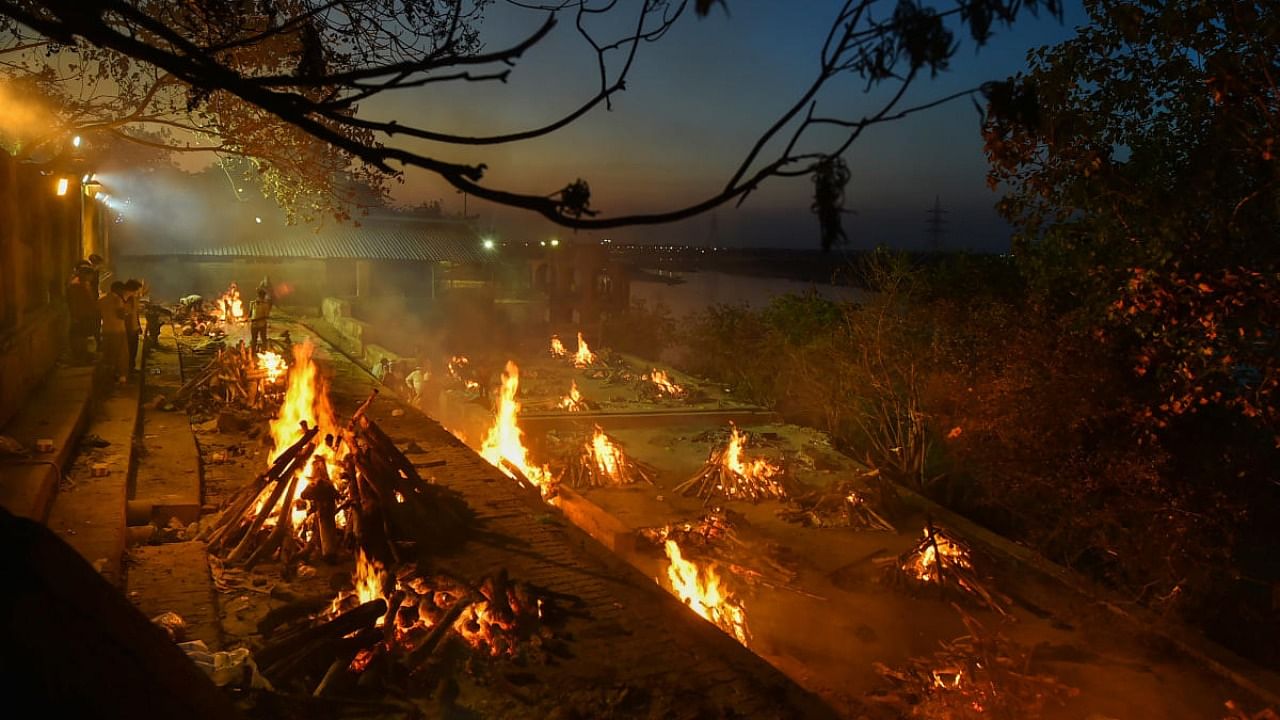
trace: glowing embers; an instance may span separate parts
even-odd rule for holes
[[[579,391],[575,381],[571,381],[571,387],[568,395],[562,398],[558,404],[559,408],[569,412],[581,412],[588,411],[590,408],[588,403]]]
[[[577,336],[578,347],[573,359],[574,366],[578,368],[585,368],[593,365],[596,361],[597,357],[591,350],[584,338],[582,333],[578,331]]]
[[[243,322],[246,318],[245,308],[237,285],[233,280],[225,292],[213,301],[211,312],[216,319],[223,322]]]
[[[929,524],[924,529],[922,538],[912,548],[898,556],[879,559],[874,562],[882,567],[887,582],[915,589],[937,587],[969,599],[1002,615],[1008,614],[1009,599],[998,592],[987,588],[975,565],[972,552],[969,547],[946,531]]]
[[[448,360],[447,365],[448,375],[470,392],[478,391],[481,387],[479,382],[473,378],[469,360],[466,356],[454,355]]]
[[[743,453],[747,437],[732,424],[728,443],[723,447],[713,447],[703,467],[689,480],[677,486],[674,491],[689,496],[696,496],[708,501],[714,498],[721,498],[729,500],[748,500],[754,503],[767,498],[785,499],[788,494],[782,482],[783,472],[779,466],[762,457],[746,458]]]
[[[649,473],[642,465],[630,458],[597,426],[591,438],[583,441],[566,459],[563,470],[556,478],[557,483],[564,482],[575,488],[600,487],[625,485],[643,481],[652,484]]]
[[[502,379],[494,422],[483,440],[480,453],[486,460],[509,476],[538,488],[542,496],[546,498],[554,494],[554,482],[548,466],[536,466],[529,460],[517,419],[521,405],[516,399],[519,386],[519,370],[514,362],[508,361]]]
[[[776,512],[781,519],[807,527],[820,528],[851,528],[896,533],[894,526],[876,511],[865,491],[855,481],[846,479],[836,482],[824,489],[811,491],[788,499],[786,507]],[[868,479],[876,477],[876,472],[863,474]]]
[[[663,370],[655,368],[648,373],[641,376],[642,382],[648,383],[648,387],[643,388],[643,394],[656,397],[683,398],[687,396],[687,392],[684,387],[674,382],[672,378]]]
[[[745,608],[740,600],[726,589],[714,564],[708,563],[702,566],[683,557],[680,547],[674,540],[668,539],[665,543],[665,551],[668,562],[667,577],[672,593],[699,615],[747,646],[750,637],[747,625]]]

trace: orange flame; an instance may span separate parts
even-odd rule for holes
[[[654,368],[647,377],[652,383],[656,384],[662,393],[672,397],[679,397],[685,394],[684,388],[674,382],[665,371]]]
[[[749,635],[746,622],[745,608],[739,600],[726,592],[713,564],[700,569],[697,564],[684,559],[677,543],[669,538],[664,545],[669,562],[667,575],[674,594],[698,614],[732,636],[744,645],[748,645]]]
[[[943,558],[943,562],[947,565],[971,569],[971,563],[965,550],[936,530],[933,535],[933,542],[926,543],[921,551],[915,554],[907,563],[904,569],[922,582],[934,582],[939,580],[939,554]],[[923,534],[927,537],[930,533],[926,527]]]
[[[608,436],[597,426],[595,429],[592,441],[588,448],[590,454],[600,472],[606,475],[616,482],[622,483],[621,470],[624,460],[621,450],[609,440]]]
[[[583,398],[576,385],[576,381],[571,381],[571,388],[569,394],[561,399],[559,406],[560,408],[570,412],[579,412],[587,409],[586,403]]]
[[[565,357],[567,354],[567,350],[558,335],[552,335],[550,343],[550,352],[553,357]]]
[[[237,284],[233,281],[229,286],[228,290],[221,295],[213,304],[212,314],[218,319],[225,322],[243,321],[246,317],[242,301]]]
[[[550,470],[547,466],[537,467],[530,462],[522,440],[522,433],[516,420],[521,406],[516,399],[519,383],[519,370],[514,362],[508,361],[503,375],[498,408],[494,424],[484,438],[480,453],[485,459],[508,475],[514,476],[503,464],[504,460],[519,470],[531,482],[538,486],[544,498],[550,496],[553,490]]]
[[[773,478],[781,472],[780,468],[763,458],[757,458],[745,463],[742,456],[745,443],[745,437],[735,425],[732,429],[729,444],[723,457],[723,461],[726,468],[735,473],[748,479],[768,484],[774,484]]]
[[[578,346],[577,351],[574,357],[574,366],[580,368],[584,368],[595,363],[596,356],[590,349],[581,332],[577,333]]]

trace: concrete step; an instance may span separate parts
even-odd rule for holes
[[[59,490],[47,521],[49,528],[74,548],[110,582],[118,586],[122,584],[122,565],[126,539],[125,507],[129,474],[133,457],[133,441],[137,424],[138,386],[132,384],[119,388],[113,388],[110,395],[96,404],[86,432],[109,442],[109,446],[99,448],[84,446],[67,473],[68,487]],[[94,475],[95,466],[105,469],[106,475]]]
[[[13,438],[34,452],[28,459],[0,463],[0,505],[16,515],[44,523],[47,519],[51,502],[56,492],[59,477],[70,461],[76,448],[75,442],[87,419],[93,380],[93,367],[57,367],[33,394],[23,410],[4,427],[0,434]],[[39,438],[53,441],[53,452],[35,453],[36,442]]]
[[[158,408],[154,405],[163,398],[171,401],[182,384],[180,364],[169,326],[165,326],[160,348],[147,352],[141,413],[141,443],[144,449],[139,454],[135,479],[130,495],[130,524],[145,524],[152,522],[163,528],[174,518],[187,525],[198,520],[201,507],[201,479],[199,453],[188,418],[183,412]]]
[[[176,613],[184,619],[187,629],[186,640],[203,640],[211,650],[222,650],[222,637],[219,623],[215,589],[210,573],[203,543],[193,541],[167,544],[138,546],[130,550],[130,565],[127,578],[128,597],[148,619],[169,611]]]

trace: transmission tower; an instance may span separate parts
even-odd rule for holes
[[[935,196],[935,202],[932,208],[926,213],[926,234],[930,239],[931,248],[935,253],[941,250],[942,239],[946,232],[947,221],[943,216],[949,213],[941,205],[939,196]]]

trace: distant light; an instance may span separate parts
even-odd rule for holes
[[[82,184],[87,184],[91,181],[92,177],[92,174],[85,174],[82,178]]]
[[[547,244],[545,240],[544,241],[540,241],[540,245],[544,248]]]
[[[256,216],[255,219],[255,223],[260,224],[262,223],[262,218]]]
[[[99,191],[95,193],[94,198],[96,200],[103,200],[106,196],[104,192],[100,191]]]
[[[56,189],[56,194],[59,196],[65,196],[69,186],[69,178],[63,177],[58,179]]]
[[[495,244],[493,240],[489,238],[485,238],[482,243],[485,250],[494,250]]]
[[[559,244],[559,240],[557,239],[552,239],[549,244],[553,247],[557,247]]]
[[[81,146],[81,136],[77,135],[73,137],[72,142],[73,147],[78,148]]]

